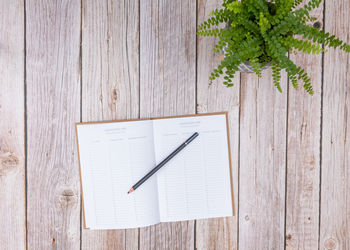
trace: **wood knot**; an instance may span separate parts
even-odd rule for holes
[[[322,25],[320,25],[322,24],[318,21],[314,23],[313,26],[314,28],[319,29],[320,29]]]
[[[77,195],[74,194],[73,190],[69,189],[64,189],[66,190],[63,190],[59,197],[59,205],[63,208],[67,207],[71,207],[77,204],[78,203],[78,199]]]
[[[12,174],[18,171],[19,167],[19,160],[17,156],[10,152],[0,152],[0,176],[4,176],[7,175]]]
[[[249,216],[247,214],[245,217],[246,222],[247,221],[249,220]]]
[[[54,236],[52,239],[52,245],[56,244],[56,240]]]
[[[202,105],[198,104],[197,103],[196,110],[198,112],[203,112]]]
[[[112,92],[112,100],[117,100],[118,96],[118,90],[117,89],[113,89]]]
[[[292,234],[288,233],[287,235],[286,233],[285,240],[286,246],[286,250],[293,250],[297,249],[296,244],[292,236]]]
[[[336,245],[336,241],[332,238],[327,239],[324,243],[324,247],[327,249],[335,249]]]

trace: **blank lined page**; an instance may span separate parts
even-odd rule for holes
[[[86,226],[91,229],[121,229],[145,226],[155,224],[160,222],[158,206],[157,181],[155,177],[151,178],[131,194],[127,194],[128,190],[140,179],[154,167],[155,163],[152,122],[148,120],[146,121],[122,122],[94,124],[81,124],[77,126],[81,171],[84,205],[84,209]]]
[[[233,216],[231,189],[226,120],[224,113],[218,115],[199,116],[153,120],[155,152],[157,164],[161,161],[195,132],[199,132],[199,136],[194,140],[183,150],[179,153],[164,167],[157,173],[158,185],[158,191],[160,218],[161,221],[174,221],[204,218]]]

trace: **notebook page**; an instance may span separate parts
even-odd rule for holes
[[[157,178],[158,182],[159,208],[161,221],[174,221],[216,217],[233,216],[230,176],[227,136],[226,119],[226,115],[214,115],[187,117],[153,120],[156,160],[157,164],[162,160],[195,132],[199,132],[199,136],[194,140],[177,155],[164,167],[158,171]]]
[[[147,121],[120,122],[112,123],[88,124],[77,125],[77,126],[84,204],[85,220],[87,227],[91,229],[118,229],[131,228],[145,226],[154,224],[160,221],[159,216],[156,178],[151,178],[131,194],[127,194],[128,190],[151,169],[155,166],[152,121]]]

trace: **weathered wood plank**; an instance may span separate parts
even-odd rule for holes
[[[76,152],[74,123],[80,121],[80,74],[79,69],[80,21],[80,1],[40,1],[26,0],[26,38],[27,92],[27,126],[28,130],[27,143],[27,176],[28,194],[27,198],[28,244],[28,249],[80,249],[80,191],[77,156]]]
[[[235,209],[236,213],[235,217],[214,219],[198,220],[196,224],[196,247],[199,249],[230,249],[228,250],[237,249],[237,229],[238,225],[237,214],[238,208],[237,204],[238,190],[238,160],[239,152],[238,148],[239,142],[239,113],[240,77],[239,73],[236,74],[234,82],[237,84],[232,88],[227,88],[222,83],[222,79],[218,79],[209,86],[209,79],[210,73],[219,63],[219,55],[212,51],[216,40],[215,38],[205,38],[198,36],[197,41],[197,112],[202,113],[224,111],[229,111],[230,144],[231,150],[232,174],[234,187]],[[211,11],[221,7],[221,1],[211,0],[209,1],[198,1],[197,11],[198,21],[198,25],[207,19]]]
[[[139,115],[139,48],[139,0],[125,1],[112,0],[102,1],[87,0],[83,1],[82,26],[82,115],[83,121],[90,121],[137,118]],[[126,230],[112,230],[92,231],[83,229],[82,240],[82,249],[138,249],[138,229]]]
[[[320,238],[320,249],[350,249],[350,193],[350,124],[349,120],[350,114],[350,73],[349,69],[350,59],[350,55],[338,50],[329,49],[324,58],[323,110],[322,119],[322,132],[321,195]],[[349,33],[350,27],[350,2],[346,0],[331,1],[327,0],[325,7],[325,31],[333,34],[350,43]]]
[[[175,115],[195,113],[195,78],[196,56],[196,1],[189,0],[173,1],[160,1],[144,0],[140,2],[140,116],[145,117],[169,115]],[[164,223],[154,226],[146,228],[140,230],[140,249],[194,249],[194,221],[187,221],[176,223]]]
[[[297,55],[291,54],[290,57],[295,63],[305,69],[312,80],[313,87],[315,92],[313,96],[308,95],[304,90],[300,83],[300,89],[296,91],[290,84],[289,86],[288,119],[287,158],[287,182],[286,205],[286,249],[318,249],[319,223],[319,218],[320,150],[321,100],[322,74],[322,55],[310,55],[299,52]],[[311,15],[318,18],[320,24],[322,27],[323,15],[323,6],[312,11]]]
[[[240,155],[239,212],[239,249],[284,249],[284,243],[285,189],[286,153],[286,123],[287,101],[286,78],[285,74],[282,75],[281,86],[284,91],[281,95],[273,85],[271,73],[271,69],[264,71],[262,79],[258,79],[255,75],[241,74],[241,87],[240,132]]]
[[[24,3],[20,0],[14,1],[0,1],[0,89],[0,115],[1,119],[0,126],[0,225],[0,248],[7,249],[26,249],[26,244],[25,202],[25,177],[24,144],[25,140],[24,129],[24,49]]]

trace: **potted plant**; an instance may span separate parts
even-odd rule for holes
[[[309,94],[313,95],[313,89],[311,85],[311,81],[304,69],[298,66],[288,58],[288,53],[295,50],[308,53],[319,53],[324,52],[323,46],[328,47],[339,48],[350,53],[350,45],[318,28],[307,23],[316,19],[309,15],[311,10],[319,6],[322,0],[310,0],[307,4],[300,6],[303,0],[243,0],[239,1],[235,0],[224,0],[221,9],[216,9],[210,14],[210,18],[198,26],[198,34],[204,36],[211,36],[218,37],[219,39],[213,50],[216,52],[224,51],[224,58],[216,69],[211,73],[210,82],[224,73],[224,84],[228,86],[233,86],[232,80],[236,71],[250,72],[249,71],[255,72],[260,78],[262,69],[272,66],[272,74],[274,83],[278,90],[282,92],[280,85],[280,73],[282,69],[285,69],[294,88],[298,88],[298,80],[303,81],[303,86]],[[226,27],[219,28],[219,24],[226,24]]]

